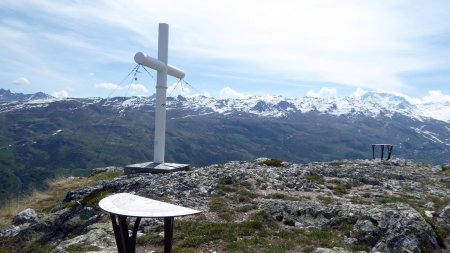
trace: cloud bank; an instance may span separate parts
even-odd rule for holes
[[[249,95],[241,93],[238,92],[229,87],[224,87],[226,88],[221,89],[219,93],[219,98],[224,99],[230,99],[228,98],[235,99],[242,99],[247,98],[251,95]]]
[[[323,87],[317,92],[313,91],[315,90],[310,90],[307,92],[307,96],[312,97],[335,97],[337,96],[337,92],[336,88]]]
[[[31,83],[27,78],[23,77],[20,77],[16,79],[13,82],[13,84],[21,86],[22,85],[29,85]]]
[[[56,91],[52,93],[52,96],[58,98],[62,98],[69,97],[69,93],[65,90],[59,90],[61,91]]]

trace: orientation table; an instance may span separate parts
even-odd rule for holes
[[[104,198],[99,201],[100,208],[109,213],[111,218],[116,241],[117,247],[119,253],[135,253],[136,237],[138,228],[141,218],[164,218],[164,253],[171,253],[172,249],[173,227],[174,217],[191,215],[200,213],[201,211],[196,210],[159,201],[127,193],[119,193]],[[131,236],[129,236],[127,218],[130,217],[136,217]]]

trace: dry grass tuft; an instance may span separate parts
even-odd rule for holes
[[[66,207],[62,202],[68,192],[73,190],[92,185],[101,180],[108,180],[122,175],[122,173],[114,172],[104,172],[88,178],[60,178],[48,180],[46,183],[49,188],[45,191],[33,190],[30,194],[19,199],[14,199],[7,202],[4,206],[0,208],[0,228],[11,225],[12,219],[17,213],[27,208],[32,208],[37,212],[53,212]]]

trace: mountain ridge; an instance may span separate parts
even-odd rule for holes
[[[170,110],[176,107],[212,113],[217,113],[226,115],[235,112],[248,113],[262,117],[285,117],[293,113],[305,113],[313,111],[339,116],[361,114],[374,117],[381,114],[388,116],[398,113],[422,121],[426,118],[431,118],[450,123],[450,101],[444,102],[412,103],[403,97],[389,93],[372,92],[368,92],[361,96],[331,97],[321,98],[307,96],[293,99],[280,96],[253,96],[243,99],[222,99],[201,95],[197,95],[186,97],[180,96],[167,98],[167,109]],[[22,105],[30,107],[44,105],[55,101],[68,100],[75,100],[84,101],[87,103],[95,103],[104,99],[98,97],[86,98],[56,98],[41,92],[33,94],[12,93],[8,90],[0,89],[0,103],[3,103],[3,107],[14,109],[14,105],[8,107],[7,103],[12,102],[29,102]],[[154,96],[148,97],[129,97],[116,107],[138,107],[146,105],[153,105],[154,101]],[[114,97],[106,99],[105,105],[110,104],[122,97]]]
[[[29,101],[34,100],[43,100],[50,99],[54,98],[54,97],[43,92],[39,92],[31,94],[15,93],[14,93],[9,90],[7,90],[0,88],[0,103],[5,102]]]

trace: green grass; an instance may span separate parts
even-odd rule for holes
[[[97,251],[102,250],[98,247],[93,245],[88,245],[81,243],[77,243],[79,244],[74,244],[69,246],[66,250],[66,252],[74,253],[75,252],[84,252],[93,251]]]
[[[349,185],[341,183],[337,183],[334,187],[333,185],[333,193],[339,196],[344,195],[349,193],[349,191],[352,187]]]
[[[345,162],[341,161],[333,161],[335,162],[330,162],[329,165],[332,166],[340,166],[345,164]]]
[[[41,253],[49,253],[52,247],[49,245],[36,242],[30,242],[32,243],[28,243],[20,252]]]
[[[310,176],[306,176],[305,178],[310,181],[320,184],[323,184],[325,181],[322,175],[308,175]]]
[[[396,195],[386,196],[382,197],[377,200],[378,202],[383,204],[390,203],[404,203],[409,205],[420,212],[422,210],[422,206],[427,202],[424,200],[418,199],[414,199],[405,195],[401,194],[400,195]]]
[[[257,234],[263,235],[267,233],[267,229],[276,225],[269,215],[263,212],[252,215],[250,220],[238,223],[233,222],[229,223],[223,223],[209,222],[202,220],[180,221],[175,224],[176,228],[175,229],[176,233],[175,237],[182,240],[181,245],[182,247],[193,248],[198,248],[201,244],[217,240],[222,240],[228,243],[237,241],[239,237],[248,236],[253,236]]]
[[[224,223],[207,221],[203,219],[187,220],[180,220],[175,223],[175,248],[182,252],[189,252],[194,248],[196,253],[207,247],[213,247],[224,248],[226,252],[268,252],[280,253],[294,250],[301,248],[305,249],[309,248],[313,249],[316,246],[329,247],[342,246],[343,242],[340,238],[339,232],[329,229],[313,229],[307,230],[283,226],[275,221],[268,213],[261,211],[250,216],[248,220],[240,222],[230,222]]]
[[[366,200],[365,199],[358,196],[352,196],[350,200],[352,204],[364,204],[364,205],[372,203],[370,201]]]
[[[304,200],[304,197],[294,196],[288,194],[282,193],[272,193],[263,197],[266,199],[278,199],[282,200],[299,201]]]
[[[255,204],[244,204],[246,205],[239,206],[235,208],[235,211],[238,212],[242,212],[244,213],[257,209],[257,205]]]
[[[111,172],[107,172],[99,173],[95,175],[90,177],[91,178],[93,182],[97,182],[102,181],[104,180],[109,181],[113,179],[117,178],[124,175],[123,172],[119,171],[109,171]]]
[[[369,192],[364,192],[362,195],[362,197],[366,198],[370,198],[371,197],[371,193]]]
[[[109,189],[99,189],[101,190],[96,190],[92,192],[88,195],[86,196],[80,201],[83,206],[92,207],[98,208],[98,202],[105,197],[115,192]]]
[[[446,197],[440,198],[435,196],[431,196],[430,198],[429,196],[429,200],[434,203],[434,208],[438,210],[440,210],[444,208],[444,207],[450,203],[450,197]]]
[[[331,204],[335,203],[335,202],[334,198],[327,196],[323,196],[321,195],[317,197],[319,201],[320,201],[325,204]]]
[[[142,245],[150,243],[153,244],[159,245],[163,245],[164,243],[164,237],[158,234],[146,234],[137,238],[136,243],[138,245]]]
[[[261,165],[265,165],[273,167],[281,167],[283,162],[282,160],[273,158],[271,159],[266,160],[258,163]]]
[[[215,196],[217,197],[212,197],[208,205],[209,205],[210,211],[215,212],[217,213],[218,217],[227,221],[231,221],[233,219],[234,211],[230,209],[226,199],[223,197],[219,197]]]
[[[232,197],[235,202],[242,203],[247,203],[252,201],[253,199],[258,197],[258,195],[246,189],[240,188],[242,189],[238,189]]]

